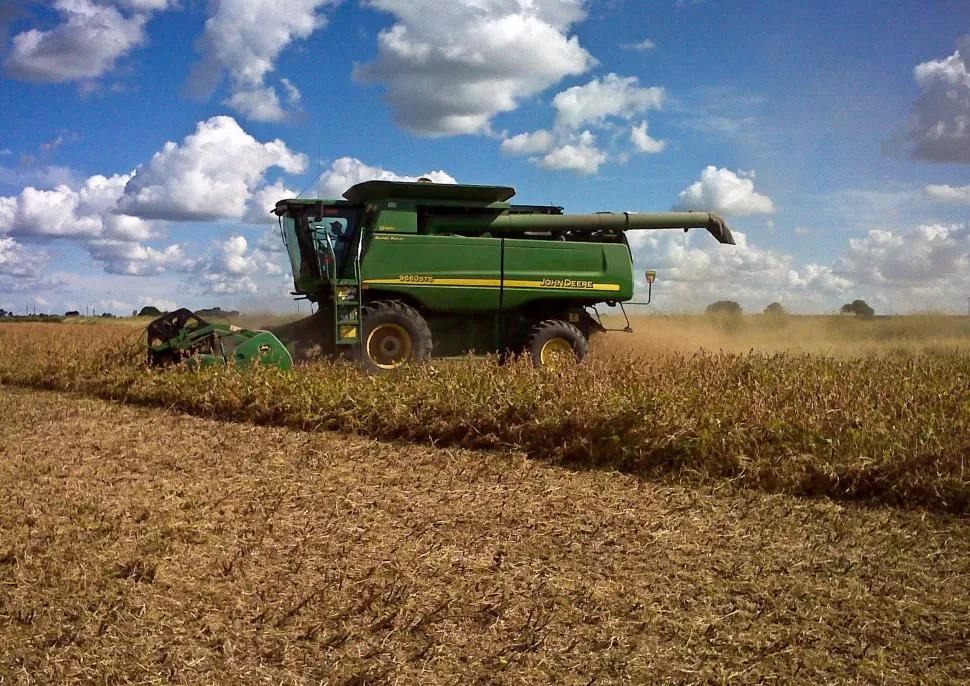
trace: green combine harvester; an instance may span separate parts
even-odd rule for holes
[[[735,244],[729,228],[720,216],[706,212],[564,214],[560,206],[509,204],[516,190],[505,186],[435,184],[423,180],[416,182],[367,181],[348,188],[342,200],[282,199],[275,208],[294,277],[294,295],[317,304],[321,346],[326,354],[357,360],[372,373],[390,370],[408,363],[472,353],[528,354],[537,365],[548,365],[563,357],[582,360],[591,334],[605,330],[595,306],[621,306],[634,297],[634,269],[626,231],[705,228],[722,244]]]

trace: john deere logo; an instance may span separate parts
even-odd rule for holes
[[[591,289],[595,287],[593,281],[583,280],[561,279],[554,279],[544,278],[541,282],[541,287],[552,288],[585,289]]]
[[[645,272],[645,276],[647,283],[652,285],[656,279],[656,270],[650,270]]]

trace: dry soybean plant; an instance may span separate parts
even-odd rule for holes
[[[970,357],[959,349],[921,350],[900,348],[848,357],[796,352],[665,351],[647,357],[620,353],[607,341],[584,364],[557,371],[534,369],[524,360],[502,365],[490,358],[436,362],[373,378],[346,364],[315,363],[287,372],[270,369],[151,370],[145,367],[136,329],[125,326],[76,327],[67,325],[24,324],[0,326],[5,355],[0,360],[0,383],[72,391],[112,400],[170,408],[205,417],[313,430],[326,429],[379,438],[475,448],[516,448],[531,457],[578,468],[612,469],[644,477],[699,482],[728,479],[766,491],[867,501],[957,513],[970,511],[970,476],[965,469],[965,456],[970,454]]]

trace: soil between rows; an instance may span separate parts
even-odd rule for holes
[[[445,683],[465,682],[564,683],[754,681],[942,683],[970,679],[970,523],[965,517],[849,505],[731,488],[666,485],[606,471],[575,472],[512,454],[449,449],[215,421],[70,395],[0,387],[0,675],[24,683],[104,682]]]

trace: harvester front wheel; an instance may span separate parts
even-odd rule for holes
[[[420,313],[406,304],[395,301],[379,301],[366,305],[363,309],[363,349],[362,362],[365,369],[374,373],[382,373],[402,366],[407,363],[427,361],[430,357],[432,349],[432,336],[427,323]]]
[[[560,320],[545,320],[533,328],[528,339],[527,348],[535,365],[544,367],[557,368],[565,363],[581,361],[586,355],[588,347],[587,339],[577,327],[567,322]]]

